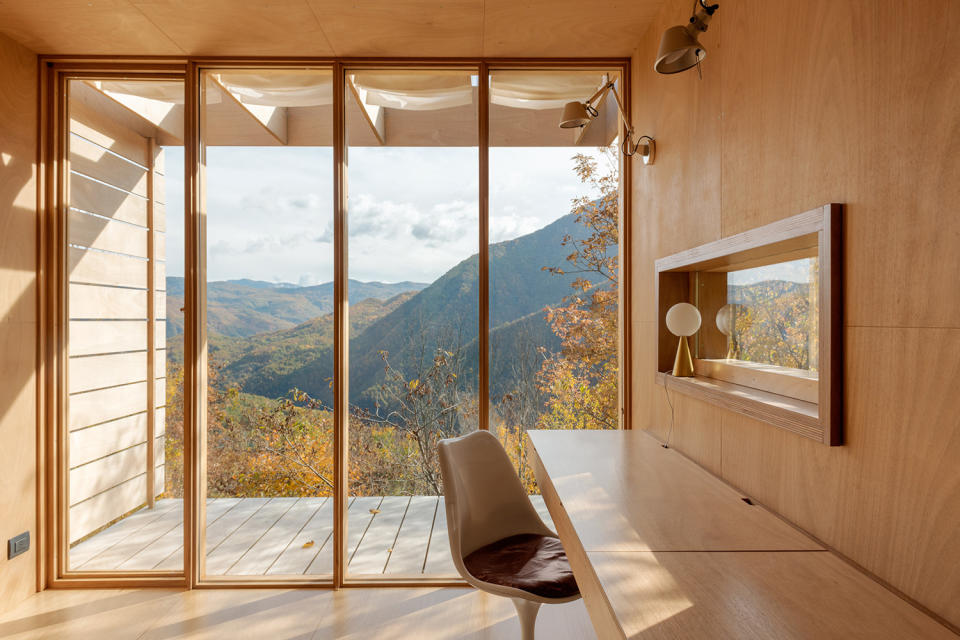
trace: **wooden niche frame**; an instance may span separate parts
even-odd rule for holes
[[[658,314],[657,383],[676,391],[832,446],[842,445],[843,399],[843,349],[842,204],[828,204],[807,212],[657,260],[655,289]],[[734,361],[712,360],[721,348],[725,352],[725,337],[715,328],[713,320],[717,311],[726,301],[726,272],[756,267],[817,255],[819,259],[818,282],[819,377],[815,381],[784,373],[751,370],[751,366]],[[667,330],[665,312],[678,301],[696,304],[703,316],[703,324],[690,343],[695,365],[695,376],[686,378],[671,375],[678,339]]]

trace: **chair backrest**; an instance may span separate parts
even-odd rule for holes
[[[508,456],[497,438],[486,431],[477,431],[461,437],[442,440],[439,444],[439,458],[444,487],[449,540],[454,562],[461,574],[466,578],[461,559],[482,546],[513,535],[526,533],[555,536],[545,525],[534,508]]]

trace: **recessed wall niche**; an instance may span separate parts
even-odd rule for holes
[[[656,260],[656,291],[658,314],[657,382],[667,388],[833,446],[842,444],[843,395],[842,292],[842,205],[829,203],[820,208]],[[689,339],[695,375],[678,378],[671,374],[679,340],[666,328],[665,313],[679,301],[696,305],[702,317],[700,330]]]

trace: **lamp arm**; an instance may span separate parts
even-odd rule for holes
[[[608,86],[610,90],[613,94],[620,114],[624,122],[628,135],[632,135],[633,129],[629,119],[625,112],[621,98],[612,81]]]
[[[602,87],[589,99],[585,103],[588,107],[592,108],[592,103],[606,92],[612,92],[614,96],[619,114],[623,120],[626,131],[625,139],[621,146],[621,150],[625,156],[633,156],[636,152],[641,141],[645,139],[653,144],[653,138],[649,136],[641,136],[635,143],[632,139],[634,132],[632,125],[628,116],[625,111],[623,103],[614,81],[609,81]]]
[[[629,157],[635,154],[639,145],[639,140],[634,143],[632,139],[634,132],[631,122],[625,111],[621,98],[613,82],[608,83],[609,91],[613,93],[617,106],[620,115],[623,120],[626,131],[625,139],[620,147],[624,155]]]
[[[586,105],[590,105],[606,92],[614,87],[614,81],[608,81],[595,92],[585,103]]]
[[[612,92],[615,98],[618,110],[627,128],[628,133],[632,134],[633,130],[629,120],[626,114],[619,94],[616,89],[614,81],[610,81],[605,84],[592,96],[584,103],[589,107],[592,107],[592,103],[599,99],[604,94],[609,91]]]

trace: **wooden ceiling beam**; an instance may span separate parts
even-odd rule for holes
[[[151,129],[155,129],[154,135],[145,137],[156,137],[163,144],[168,143],[183,145],[184,129],[184,105],[167,102],[130,94],[115,92],[101,89],[95,80],[83,83],[104,97],[112,103],[120,106],[125,111],[135,116]]]
[[[209,75],[208,78],[212,85],[216,86],[227,100],[231,100],[261,126],[282,145],[288,145],[288,112],[287,107],[283,107],[259,105],[254,105],[243,102],[239,97],[232,92],[213,75]]]
[[[357,86],[353,80],[352,76],[348,76],[347,82],[350,90],[366,121],[380,145],[386,145],[385,116],[385,108],[379,105],[371,105],[366,103],[367,90]]]

